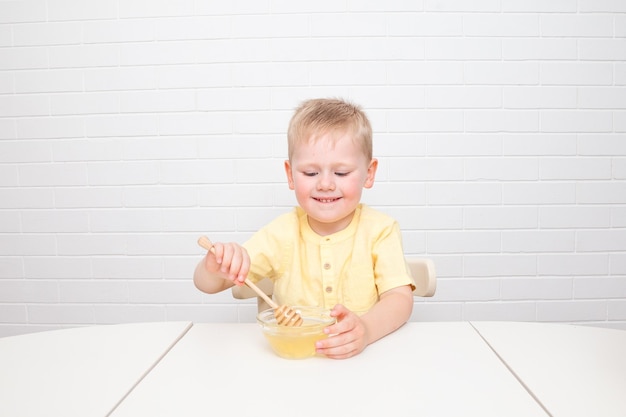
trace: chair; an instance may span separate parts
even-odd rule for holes
[[[431,297],[435,294],[436,288],[436,274],[434,262],[430,259],[413,257],[407,257],[406,259],[409,270],[415,282],[416,289],[413,292],[414,296],[425,297]],[[251,289],[244,285],[242,286],[236,286],[232,287],[232,293],[234,298],[241,299],[257,298],[257,306],[259,312],[271,308],[268,304]],[[273,294],[273,282],[269,279],[265,278],[258,282],[257,286],[263,290],[270,298]]]
[[[414,257],[407,257],[406,260],[411,274],[415,282],[416,289],[413,292],[414,296],[425,297],[433,297],[436,291],[436,271],[434,262],[431,259]]]

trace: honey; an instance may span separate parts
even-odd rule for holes
[[[315,342],[324,338],[328,337],[323,332],[303,335],[299,334],[288,334],[277,332],[272,334],[266,333],[265,335],[275,353],[283,358],[294,359],[300,359],[310,357],[316,355]]]

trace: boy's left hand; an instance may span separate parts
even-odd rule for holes
[[[368,344],[367,331],[365,324],[358,315],[339,303],[331,310],[330,315],[336,318],[337,322],[323,329],[325,333],[333,336],[316,342],[316,352],[333,359],[345,359],[356,355],[363,351]]]

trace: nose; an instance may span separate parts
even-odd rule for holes
[[[323,174],[321,172],[318,176],[317,189],[319,191],[331,190],[329,191],[335,190],[335,185],[334,178],[332,174]]]

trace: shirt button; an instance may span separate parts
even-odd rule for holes
[[[325,289],[325,290],[327,293],[331,293],[333,289],[332,286],[327,286]]]
[[[329,263],[325,263],[323,266],[323,268],[327,270],[330,269],[331,265]]]

